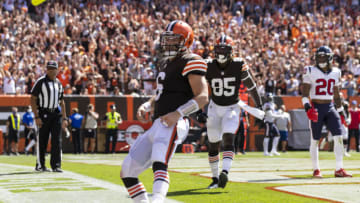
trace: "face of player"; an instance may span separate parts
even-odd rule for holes
[[[219,63],[224,63],[228,61],[230,59],[232,51],[232,47],[231,46],[221,45],[216,45],[214,48],[216,58]]]
[[[160,38],[160,45],[163,56],[167,57],[176,56],[177,54],[184,45],[184,41],[182,35],[169,33],[166,32],[162,34]]]
[[[329,66],[328,61],[328,57],[330,57],[324,54],[322,55],[320,55],[316,56],[316,60],[319,67],[323,69],[327,68],[328,64]]]

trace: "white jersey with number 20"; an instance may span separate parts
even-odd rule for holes
[[[303,79],[303,83],[309,84],[311,85],[310,92],[310,98],[313,99],[327,100],[331,100],[333,99],[334,91],[334,86],[339,86],[340,84],[341,72],[338,68],[332,68],[331,71],[326,73],[319,69],[319,68],[312,66],[307,66],[304,68]]]

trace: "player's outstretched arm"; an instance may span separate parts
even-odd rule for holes
[[[243,70],[241,77],[242,80],[244,84],[247,88],[254,102],[256,107],[261,109],[262,105],[262,101],[257,89],[255,81],[253,79],[252,74],[248,71],[250,70]]]
[[[146,113],[152,111],[154,108],[155,100],[155,96],[152,97],[146,102],[141,105],[140,106],[137,111],[137,119],[141,122],[146,123],[144,122],[148,122],[148,121],[145,116],[146,116]]]

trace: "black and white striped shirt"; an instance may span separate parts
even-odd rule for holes
[[[55,81],[49,79],[47,75],[40,77],[35,83],[31,91],[31,95],[38,97],[37,102],[39,108],[44,109],[55,109],[59,107],[59,103],[63,98],[63,94],[64,90],[60,82],[56,77]]]

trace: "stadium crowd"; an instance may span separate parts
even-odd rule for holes
[[[261,94],[271,92],[277,95],[299,95],[303,67],[312,63],[311,59],[316,48],[325,44],[332,48],[334,55],[334,62],[342,71],[343,88],[347,90],[348,95],[360,94],[360,11],[359,0],[335,0],[324,1],[296,0],[205,0],[201,1],[177,0],[142,0],[134,1],[116,0],[100,1],[92,0],[66,1],[50,0],[36,7],[32,6],[29,0],[4,0],[1,5],[0,26],[0,94],[28,94],[37,78],[44,74],[46,61],[52,59],[58,61],[60,68],[58,76],[64,87],[66,94],[80,94],[121,95],[125,94],[142,95],[154,94],[154,78],[156,74],[156,63],[157,59],[156,44],[165,26],[172,20],[178,19],[188,22],[194,30],[195,38],[192,50],[205,58],[212,57],[213,44],[221,32],[230,35],[235,41],[234,50],[237,56],[244,58],[249,64],[258,84]]]

